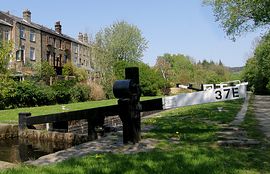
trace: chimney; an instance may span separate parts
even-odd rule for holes
[[[88,43],[88,37],[87,33],[84,33],[83,40],[84,43]]]
[[[79,41],[83,42],[83,35],[80,31],[79,33],[78,38]]]
[[[60,34],[62,34],[62,27],[60,23],[60,21],[57,21],[55,24],[55,31]]]
[[[27,9],[23,11],[23,19],[28,22],[31,22],[31,14],[30,10]]]

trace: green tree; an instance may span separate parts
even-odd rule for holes
[[[12,48],[12,43],[10,42],[1,42],[0,40],[0,74],[2,74],[2,75],[7,73],[8,71],[8,65],[10,61],[12,58],[11,54]]]
[[[140,30],[135,26],[131,25],[124,21],[116,22],[110,26],[100,31],[96,34],[95,39],[92,46],[93,49],[93,53],[95,57],[95,65],[94,69],[100,74],[101,79],[101,83],[103,86],[107,97],[112,97],[112,86],[115,79],[115,73],[114,64],[120,61],[133,62],[137,62],[141,61],[143,54],[147,47],[147,42],[142,35]]]
[[[130,62],[135,62],[140,61],[140,59],[143,55],[143,53],[147,47],[147,43],[140,30],[134,25],[129,24],[124,21],[120,21],[122,22],[116,22],[110,26],[105,28],[104,30],[99,32],[100,35],[102,35],[101,38],[107,52],[107,56],[110,56],[114,61],[123,60]]]
[[[244,32],[254,31],[253,30],[259,27],[268,26],[270,23],[270,0],[204,0],[204,4],[212,6],[213,10],[216,20],[220,22],[227,35],[234,39],[235,39],[235,36],[240,36]]]

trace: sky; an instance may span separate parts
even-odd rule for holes
[[[144,52],[143,61],[151,66],[155,64],[157,57],[167,53],[188,55],[197,61],[205,59],[217,62],[221,60],[224,65],[232,67],[243,66],[248,58],[251,56],[254,48],[254,42],[258,37],[262,35],[262,31],[258,31],[245,34],[239,38],[234,42],[228,38],[218,22],[216,22],[213,14],[211,8],[202,4],[202,0],[121,0],[48,0],[44,1],[32,0],[0,0],[0,11],[8,11],[12,14],[21,17],[24,10],[29,9],[32,14],[32,21],[53,29],[56,21],[61,21],[62,28],[62,32],[76,39],[79,32],[88,33],[93,39],[95,34],[102,29],[111,25],[115,22],[124,20],[130,24],[135,25],[142,31],[142,35],[148,42],[148,49]]]

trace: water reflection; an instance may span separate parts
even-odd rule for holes
[[[19,138],[16,138],[12,139],[0,140],[0,161],[5,161],[15,163],[23,162],[32,159],[32,160],[51,153],[68,148],[72,146],[72,144],[44,141],[36,141],[25,139]]]

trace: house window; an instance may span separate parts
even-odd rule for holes
[[[5,34],[5,38],[3,38],[7,41],[11,40],[10,39],[10,32],[9,31],[5,31],[4,34]]]
[[[36,61],[35,54],[35,48],[31,47],[30,48],[30,60],[34,61],[35,59]]]
[[[55,37],[53,40],[54,46],[54,48],[57,48],[57,45]]]
[[[36,37],[35,32],[34,30],[30,30],[30,40],[31,42],[35,42],[36,40],[36,38],[35,35]]]
[[[0,41],[4,40],[3,39],[3,34],[0,30]]]
[[[64,63],[67,63],[68,56],[66,55],[64,55]]]
[[[20,32],[20,38],[25,39],[25,28],[23,27],[21,27]]]

